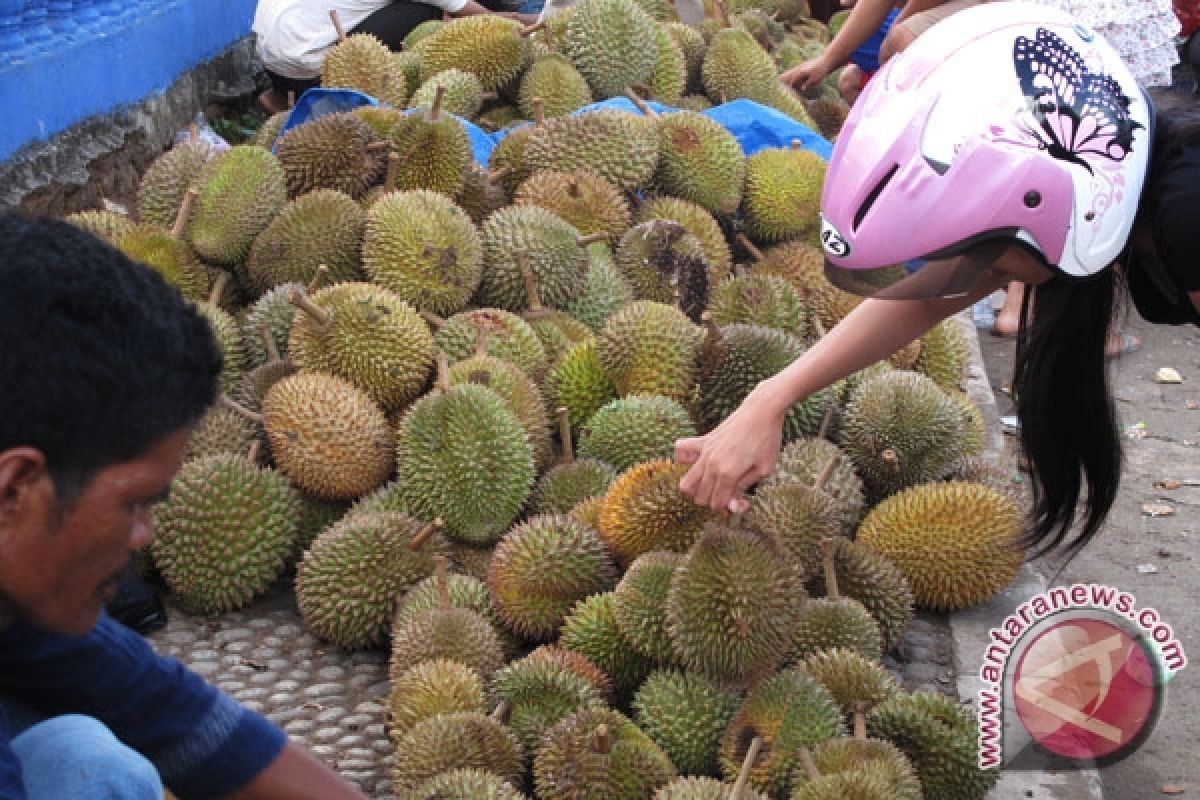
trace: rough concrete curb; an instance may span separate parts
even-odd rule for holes
[[[1027,563],[1009,588],[988,603],[948,616],[954,643],[958,696],[975,707],[983,682],[978,673],[989,642],[989,631],[1000,623],[1022,603],[1047,588],[1048,582],[1035,563]],[[988,796],[990,800],[1025,800],[1032,798],[1063,800],[1103,800],[1104,794],[1101,777],[1095,769],[1064,771],[1003,771],[998,785]],[[1007,458],[996,400],[985,369],[977,333],[968,310],[955,317],[967,341],[970,354],[966,383],[967,393],[983,413],[986,429],[989,433],[984,455],[990,461],[1001,464]]]

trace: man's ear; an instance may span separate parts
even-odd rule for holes
[[[44,454],[38,449],[31,447],[15,447],[0,452],[0,522],[6,521],[14,516],[31,509],[34,503],[46,489],[46,482],[51,481]]]

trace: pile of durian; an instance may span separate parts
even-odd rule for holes
[[[752,98],[801,117],[804,101],[782,89],[776,71],[828,39],[796,2],[736,7],[734,16],[692,28],[670,21],[672,6],[647,0],[584,0],[533,33],[497,16],[426,24],[398,56],[366,36],[348,36],[326,61],[325,84],[370,90],[393,105],[322,116],[277,137],[219,154],[194,141],[165,152],[142,178],[136,219],[105,211],[70,218],[161,273],[208,318],[225,356],[221,399],[199,424],[169,498],[154,510],[158,530],[148,559],[185,609],[208,615],[240,608],[293,576],[297,609],[313,633],[345,649],[390,648],[389,730],[396,748],[394,787],[401,798],[719,798],[980,799],[997,777],[977,769],[974,715],[945,696],[903,690],[880,663],[899,643],[915,606],[950,611],[984,601],[1010,582],[1020,562],[1021,511],[1007,476],[980,459],[986,435],[980,413],[961,389],[968,351],[955,321],[946,321],[890,357],[798,403],[787,416],[778,469],[754,489],[748,513],[730,518],[695,506],[677,487],[688,467],[672,462],[674,441],[714,429],[756,385],[799,356],[860,301],[829,285],[815,240],[824,162],[801,148],[766,148],[746,157],[730,132],[696,112],[567,111],[618,93],[698,108],[702,99]],[[480,122],[536,117],[502,139],[487,165],[475,164],[460,120],[482,109],[485,91],[494,93]]]

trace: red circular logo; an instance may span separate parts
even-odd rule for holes
[[[1152,654],[1148,653],[1140,640],[1115,623],[1103,619],[1075,618],[1046,627],[1030,640],[1012,672],[1014,707],[1021,722],[1039,746],[1063,758],[1090,762],[1115,758],[1140,744],[1155,723],[1161,703],[1161,688]]]

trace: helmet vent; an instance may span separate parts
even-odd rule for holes
[[[856,213],[853,220],[852,229],[857,231],[861,223],[876,200],[899,169],[899,164],[894,164],[890,170],[886,173],[867,196]]]

